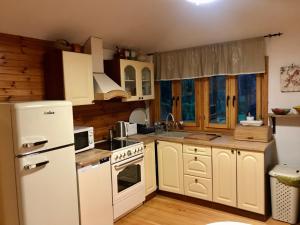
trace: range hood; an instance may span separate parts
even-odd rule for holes
[[[84,52],[92,55],[94,84],[94,94],[95,100],[109,100],[113,98],[125,98],[129,97],[129,94],[119,85],[104,73],[103,56],[103,41],[101,38],[95,37],[90,37],[87,41],[84,46]]]

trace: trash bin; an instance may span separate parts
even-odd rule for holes
[[[298,219],[299,211],[299,203],[300,197],[299,199],[300,175],[300,168],[298,169],[290,167],[285,164],[283,165],[278,165],[273,168],[269,173],[270,177],[271,189],[272,213],[272,217],[277,220],[283,221],[292,224],[296,224]]]

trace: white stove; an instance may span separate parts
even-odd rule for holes
[[[95,144],[95,148],[99,149],[112,151],[111,162],[112,178],[113,200],[114,216],[114,220],[118,219],[142,204],[145,200],[145,189],[144,166],[144,147],[142,142],[131,141],[127,140],[115,140],[107,141]]]

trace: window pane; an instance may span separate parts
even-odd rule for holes
[[[190,121],[194,122],[195,120],[195,91],[194,80],[190,79],[191,80],[182,80],[181,83],[181,94],[182,92],[181,100],[182,121]]]
[[[172,112],[172,81],[160,81],[160,116],[161,120],[165,120],[168,114],[168,113]]]
[[[240,75],[242,76],[238,76],[238,123],[242,120],[246,120],[246,117],[249,112],[256,118],[256,75]]]
[[[213,77],[209,78],[209,98],[210,102],[209,109],[209,114],[210,112],[209,119],[210,123],[225,124],[226,122],[226,77],[224,76],[215,76],[217,77]]]

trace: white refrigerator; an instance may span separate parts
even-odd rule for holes
[[[37,102],[17,103],[13,104],[5,103],[0,104],[0,225],[79,225],[78,197],[77,188],[75,159],[72,106],[70,102],[64,101],[41,101]]]

